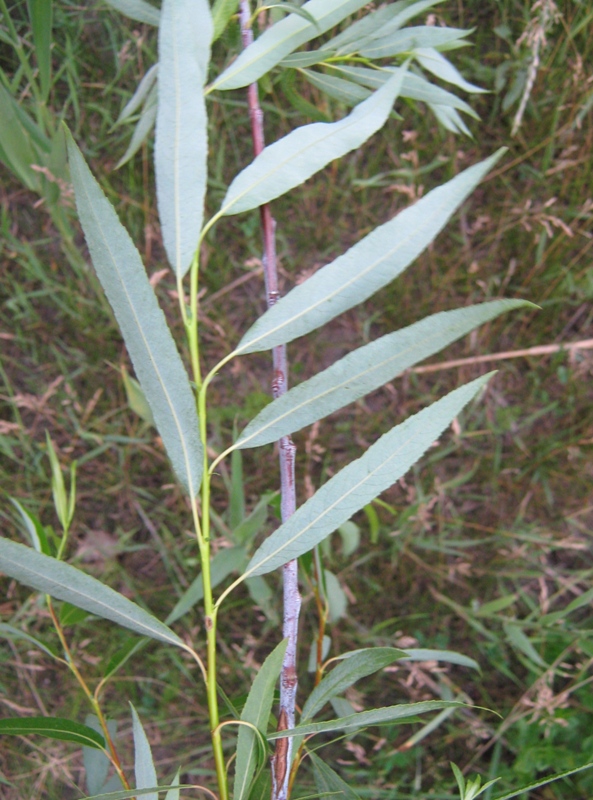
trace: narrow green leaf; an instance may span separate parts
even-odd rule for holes
[[[522,787],[509,793],[497,797],[492,800],[511,800],[522,795],[525,795],[533,790],[546,785],[560,779],[565,778],[591,768],[593,768],[593,761],[585,764],[579,767],[572,769],[543,778]]]
[[[276,441],[283,436],[297,431],[360,398],[388,382],[401,373],[477,327],[507,311],[532,304],[518,300],[500,300],[432,315],[415,324],[381,338],[352,352],[314,377],[298,385],[266,407],[249,423],[236,442],[237,448],[254,447]]]
[[[237,12],[239,0],[215,0],[212,9],[212,15],[213,29],[212,42],[216,41],[221,35],[227,26],[229,21],[233,15]]]
[[[54,659],[58,657],[56,653],[42,642],[25,632],[8,624],[0,623],[0,637],[4,637],[13,640],[23,640],[36,647],[49,656]]]
[[[404,26],[408,21],[441,2],[441,0],[419,0],[419,2],[411,3],[406,3],[393,18],[386,22],[381,28],[377,29],[370,33],[369,38],[380,38],[390,35]]]
[[[292,340],[314,330],[345,311],[361,303],[400,274],[428,245],[442,229],[455,211],[493,167],[505,151],[504,147],[486,160],[469,168],[445,184],[433,190],[412,206],[399,213],[395,218],[380,226],[334,261],[321,269],[305,282],[297,286],[264,314],[243,337],[235,352],[239,354],[264,350]]]
[[[31,165],[42,163],[42,159],[33,140],[24,127],[18,109],[18,105],[4,86],[0,83],[0,118],[3,122],[0,126],[0,160],[4,162],[5,166],[12,171],[29,190],[40,192],[41,187],[40,175],[31,169]]]
[[[144,789],[158,785],[157,777],[150,745],[141,721],[132,703],[130,703],[133,721],[133,731],[135,758],[134,762],[136,789]],[[158,791],[147,795],[147,800],[158,800]]]
[[[19,501],[11,497],[10,500],[19,513],[24,524],[25,529],[31,540],[32,545],[36,551],[48,555],[52,555],[52,551],[43,525],[37,517],[22,506]]]
[[[256,606],[260,608],[268,619],[277,628],[280,624],[280,619],[278,611],[278,600],[277,596],[268,583],[262,576],[257,576],[246,579],[245,584],[251,598]]]
[[[203,467],[203,458],[195,402],[186,372],[137,250],[115,212],[88,168],[77,146],[69,135],[68,147],[71,171],[79,215],[95,268],[117,319],[139,380],[152,411],[158,429],[177,476],[188,492],[196,494],[199,489]]]
[[[280,673],[287,644],[286,638],[278,645],[266,659],[255,677],[241,716],[241,720],[252,724],[266,737],[268,724],[273,701],[274,689]],[[258,740],[254,731],[243,725],[239,727],[233,800],[247,800],[249,793],[249,789],[257,763]]]
[[[51,468],[52,477],[51,482],[53,500],[55,510],[64,532],[70,527],[71,519],[68,514],[68,498],[62,471],[52,440],[46,428],[46,441]]]
[[[335,622],[346,615],[348,604],[348,599],[336,575],[327,569],[324,569],[324,592],[327,600],[328,610],[328,619],[330,623]]]
[[[173,785],[171,789],[167,793],[165,800],[180,800],[180,770],[179,767],[173,780]]]
[[[96,795],[86,796],[80,800],[130,800],[139,796],[145,796],[157,793],[158,794],[174,789],[196,789],[196,784],[174,784],[155,786],[143,789],[135,789],[115,791],[110,791]]]
[[[491,373],[459,388],[394,428],[372,445],[362,457],[348,465],[323,486],[261,545],[248,564],[244,577],[270,572],[311,549],[341,524],[401,477],[416,462],[471,399],[475,396],[491,377]]]
[[[458,71],[443,55],[433,48],[419,48],[414,51],[415,57],[422,67],[433,74],[440,79],[452,84],[468,92],[475,93],[483,93],[489,91],[470,83],[463,78]]]
[[[51,47],[53,7],[52,0],[27,0],[28,11],[32,29],[34,46],[40,81],[42,98],[45,102],[48,97],[51,84]]]
[[[292,54],[283,59],[279,65],[284,68],[302,68],[314,65],[322,62],[326,59],[334,55],[336,51],[325,48],[312,51],[305,51]]]
[[[335,76],[317,72],[306,69],[302,69],[302,73],[311,84],[329,96],[347,105],[351,106],[366,100],[370,94],[369,90],[353,82]]]
[[[86,783],[88,791],[92,794],[100,792],[106,781],[109,770],[110,762],[105,752],[88,746],[83,746],[83,762],[85,770]],[[103,736],[101,726],[98,718],[94,715],[88,715],[85,720],[85,724],[100,735]],[[109,720],[107,726],[112,740],[115,738],[117,730],[117,722],[114,720]]]
[[[139,634],[187,649],[183,641],[163,623],[122,595],[81,571],[65,563],[37,552],[21,544],[0,537],[0,571],[24,584],[58,599],[67,601],[91,613],[114,622]]]
[[[141,386],[138,381],[130,376],[125,366],[122,366],[122,377],[128,405],[130,409],[149,425],[154,426],[155,424],[153,415]]]
[[[157,86],[155,83],[150,90],[139,119],[134,129],[131,140],[125,153],[115,166],[117,170],[131,159],[145,142],[156,123],[157,109]]]
[[[453,43],[468,45],[470,43],[459,41],[471,34],[472,30],[466,30],[432,26],[418,26],[396,31],[390,35],[371,40],[368,44],[360,48],[359,52],[362,56],[375,59],[392,56],[427,47],[436,49],[449,46]]]
[[[159,26],[160,10],[144,0],[105,0],[105,2],[124,15],[139,22],[155,26]]]
[[[54,717],[29,717],[27,718],[8,718],[0,719],[0,734],[26,735],[37,734],[50,738],[68,741],[99,749],[104,748],[105,744],[103,736],[88,726],[65,719]]]
[[[338,774],[313,752],[309,752],[308,757],[312,762],[314,776],[317,789],[324,796],[335,797],[339,800],[361,800],[359,795]]]
[[[475,660],[462,654],[457,653],[453,651],[417,648],[403,650],[404,656],[402,656],[401,661],[441,661],[468,667],[480,671],[480,666]]]
[[[256,81],[268,72],[286,56],[302,44],[332,28],[348,16],[354,13],[366,4],[365,0],[311,0],[302,6],[301,10],[311,15],[316,21],[315,25],[299,15],[291,14],[267,29],[256,41],[243,51],[235,61],[213,82],[210,89],[227,90],[244,87]]]
[[[246,554],[243,547],[223,548],[213,557],[210,566],[210,575],[211,585],[213,589],[233,572],[242,569],[246,560]],[[179,600],[167,618],[166,623],[170,625],[186,614],[192,607],[202,600],[204,595],[203,577],[201,573],[195,578]]]
[[[206,83],[212,34],[212,23],[208,0],[163,0],[159,30],[158,108],[156,121],[155,164],[157,201],[165,248],[170,263],[179,279],[183,277],[191,265],[197,246],[202,224],[207,172],[207,119],[204,96],[200,88]]]
[[[156,84],[158,72],[158,63],[156,63],[145,73],[132,96],[120,113],[116,121],[115,125],[121,124],[134,114],[146,101],[150,92]]]
[[[324,45],[329,49],[339,49],[341,53],[352,53],[356,52],[361,43],[377,31],[381,32],[387,24],[409,5],[408,0],[398,0],[398,2],[388,4],[367,14],[361,19],[357,20]]]
[[[267,738],[272,741],[282,737],[308,735],[335,731],[350,732],[365,727],[386,724],[395,722],[445,708],[468,707],[465,703],[453,701],[426,701],[410,704],[402,704],[365,711],[325,722],[309,723],[284,731],[269,734]]]
[[[405,652],[396,648],[382,647],[362,649],[351,655],[332,669],[314,689],[303,707],[300,723],[304,723],[315,716],[331,698],[341,694],[360,679],[379,671],[405,656]]]
[[[529,638],[528,638],[519,625],[510,622],[502,625],[508,642],[518,651],[542,668],[547,669],[549,666],[535,649]]]
[[[448,130],[455,134],[462,133],[467,136],[471,136],[471,133],[456,109],[448,106],[441,106],[437,104],[429,103],[429,107],[437,119],[447,131]]]
[[[396,74],[379,90],[353,110],[346,118],[334,123],[314,123],[299,128],[268,147],[245,169],[231,183],[221,209],[221,213],[228,215],[258,207],[283,194],[302,183],[333,160],[360,146],[385,123],[400,89],[405,71]]]

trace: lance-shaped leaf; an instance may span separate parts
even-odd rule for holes
[[[221,213],[228,215],[259,207],[302,183],[330,162],[357,148],[362,144],[385,123],[401,87],[405,70],[400,70],[380,89],[359,105],[344,119],[331,123],[315,123],[301,127],[269,146],[245,169],[231,183],[221,208]]]
[[[462,40],[473,31],[467,30],[433,26],[419,26],[396,31],[390,35],[374,39],[360,48],[359,52],[362,56],[370,58],[383,58],[425,47],[451,49],[471,44]]]
[[[247,426],[236,442],[236,448],[254,447],[276,441],[280,438],[318,420],[360,398],[391,380],[396,376],[482,324],[509,310],[531,304],[520,300],[501,300],[435,314],[399,331],[387,335],[350,353],[325,370],[297,386],[265,407]]]
[[[230,19],[237,11],[239,0],[215,0],[212,9],[213,33],[212,40],[216,41],[225,29]]]
[[[158,109],[156,123],[155,162],[157,201],[165,248],[169,261],[178,277],[185,275],[191,264],[201,231],[207,172],[207,119],[204,96],[201,88],[206,81],[212,34],[212,21],[207,0],[165,0],[162,7],[159,31]]]
[[[314,86],[329,96],[334,98],[347,105],[352,106],[363,101],[368,97],[370,93],[368,89],[352,81],[324,73],[317,72],[306,69],[300,70],[305,78]]]
[[[249,563],[243,577],[267,573],[300,556],[311,549],[359,510],[400,478],[422,455],[464,407],[480,390],[490,378],[491,373],[459,388],[394,428],[371,446],[363,456],[343,469],[320,489],[284,523],[264,541]]]
[[[381,38],[385,36],[390,35],[401,28],[411,19],[426,11],[441,1],[439,0],[419,0],[418,2],[412,3],[405,3],[404,7],[391,19],[384,24],[381,28],[375,30],[369,34],[369,38]]]
[[[408,0],[399,0],[368,13],[361,19],[355,21],[324,45],[329,49],[339,49],[340,53],[351,53],[357,51],[358,47],[369,37],[377,32],[381,32],[386,24],[396,17],[404,9],[409,5]]]
[[[445,184],[433,190],[412,206],[399,213],[395,218],[380,226],[338,258],[318,271],[308,280],[294,288],[263,315],[245,334],[234,353],[240,354],[265,350],[290,341],[314,330],[345,311],[361,303],[396,277],[420,254],[437,235],[455,211],[505,152],[503,148],[486,160],[469,168]]]
[[[133,721],[133,731],[135,756],[134,763],[136,786],[137,789],[144,789],[158,785],[156,771],[149,742],[143,726],[134,706],[130,703]],[[158,791],[145,796],[147,800],[158,800]]]
[[[489,91],[470,83],[463,78],[455,67],[441,54],[433,48],[418,48],[414,53],[415,57],[424,68],[442,80],[457,86],[468,92],[481,93]]]
[[[106,0],[107,3],[121,13],[130,18],[140,22],[154,26],[158,26],[159,22],[160,13],[159,9],[144,0]]]
[[[6,718],[0,720],[0,734],[26,735],[37,734],[50,738],[72,742],[97,749],[103,749],[105,745],[104,737],[88,726],[65,719],[54,717],[30,717],[28,718]]]
[[[274,696],[274,688],[279,677],[288,640],[284,639],[266,659],[255,677],[240,719],[251,724],[265,737]],[[257,734],[249,727],[241,724],[238,735],[234,790],[233,796],[234,800],[246,800],[257,762],[257,752],[259,744],[256,738]]]
[[[292,736],[308,735],[334,731],[351,732],[360,728],[397,722],[422,714],[445,708],[467,707],[467,704],[454,701],[426,701],[410,704],[401,704],[361,712],[325,722],[309,723],[284,731],[276,732],[268,735],[268,740]]]
[[[318,791],[322,797],[336,797],[342,800],[361,800],[360,796],[330,767],[319,757],[313,752],[309,752],[307,757],[311,760],[316,786]]]
[[[382,647],[366,648],[355,653],[333,668],[325,678],[316,686],[304,705],[301,717],[301,724],[310,719],[332,698],[341,694],[348,688],[360,679],[381,670],[407,654],[403,651],[396,648]]]
[[[315,19],[315,25],[302,15],[292,14],[276,23],[262,34],[259,38],[243,51],[235,61],[213,82],[210,89],[227,90],[244,87],[256,81],[302,44],[318,36],[332,28],[348,16],[356,12],[366,4],[365,0],[311,0],[301,7],[301,11]]]
[[[39,75],[43,100],[45,103],[48,97],[51,83],[51,52],[52,30],[52,0],[27,0],[28,8]]]
[[[114,210],[91,173],[73,139],[69,134],[68,148],[71,172],[79,216],[96,271],[116,316],[138,378],[150,406],[158,429],[177,476],[189,493],[196,494],[199,489],[203,467],[203,460],[195,402],[186,372],[137,250]]]
[[[19,543],[0,538],[0,571],[32,588],[58,599],[68,602],[93,614],[112,621],[141,635],[186,649],[186,645],[174,632],[152,615],[119,593],[78,569],[70,565],[35,551]]]

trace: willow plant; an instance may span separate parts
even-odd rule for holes
[[[401,659],[436,658],[475,668],[472,658],[446,652],[378,647],[331,655],[317,647],[316,684],[297,712],[298,560],[405,474],[460,413],[485,388],[491,375],[478,376],[392,428],[296,509],[293,433],[358,399],[478,326],[526,303],[518,300],[500,300],[438,313],[359,348],[287,392],[286,344],[320,327],[375,294],[402,273],[431,242],[502,155],[503,150],[461,172],[365,236],[352,247],[280,299],[275,273],[273,223],[268,203],[294,189],[331,162],[359,148],[387,122],[401,97],[425,101],[448,128],[464,130],[459,111],[469,112],[467,104],[427,79],[426,72],[467,90],[473,90],[441,53],[462,45],[468,32],[433,26],[403,27],[408,20],[436,4],[436,0],[394,2],[360,16],[315,49],[296,51],[334,29],[367,5],[366,0],[312,0],[275,22],[253,42],[249,4],[240,4],[244,51],[208,84],[211,46],[237,8],[237,2],[216,0],[211,13],[207,0],[164,0],[161,11],[138,0],[109,0],[114,5],[159,28],[158,99],[156,107],[155,165],[157,200],[165,251],[178,283],[179,311],[187,338],[190,379],[137,250],[69,133],[67,137],[70,170],[78,213],[93,264],[117,320],[140,385],[178,481],[186,494],[202,571],[165,621],[67,561],[68,535],[75,509],[74,468],[69,494],[50,440],[55,505],[63,530],[56,544],[16,500],[34,547],[0,539],[0,570],[44,594],[64,652],[60,655],[8,624],[2,627],[3,636],[26,636],[72,671],[88,699],[93,716],[87,723],[51,717],[0,720],[0,733],[37,733],[83,744],[89,794],[119,800],[136,794],[154,798],[165,789],[169,800],[177,800],[183,787],[178,778],[159,786],[149,744],[138,714],[132,709],[135,755],[135,787],[119,759],[112,720],[106,720],[100,701],[104,687],[128,657],[150,639],[189,654],[204,681],[217,785],[200,787],[210,798],[288,800],[300,764],[306,760],[312,769],[318,793],[356,799],[358,793],[309,747],[310,738],[323,733],[350,734],[370,726],[402,723],[426,714],[464,706],[460,699],[405,703],[319,720],[320,713],[355,682]],[[206,365],[201,351],[199,286],[201,245],[220,219],[262,208],[268,308],[218,364]],[[218,620],[225,600],[237,587],[282,568],[285,580],[284,635],[260,668],[240,714],[221,713],[217,660]],[[212,558],[212,479],[222,460],[245,449],[268,446],[280,442],[282,483],[281,524],[250,553],[243,541]],[[215,376],[237,358],[267,350],[274,351],[274,398],[216,458],[210,456],[208,390]],[[217,145],[208,142],[207,97],[248,86],[256,158],[232,180],[218,212],[204,220],[209,156]],[[256,83],[277,69],[295,70],[354,110],[337,120],[305,124],[265,147]],[[104,667],[102,678],[93,690],[73,659],[56,600],[109,620],[137,635],[123,653]],[[201,600],[204,640],[187,642],[173,630],[173,624]],[[456,771],[461,797],[474,797],[485,789]],[[236,752],[229,760],[223,738],[236,736]],[[273,696],[280,677],[280,707],[274,720]],[[217,595],[216,588],[233,571],[239,575]]]

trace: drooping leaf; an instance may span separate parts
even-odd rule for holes
[[[385,123],[400,89],[405,71],[400,71],[373,95],[354,109],[346,118],[334,123],[313,123],[297,129],[268,147],[245,169],[232,181],[222,205],[221,213],[228,215],[259,207],[302,183],[333,160],[360,146]]]
[[[157,201],[165,248],[170,263],[179,279],[189,270],[197,246],[202,224],[207,172],[207,119],[204,96],[201,87],[206,83],[212,34],[212,22],[208,0],[163,0],[159,30],[158,108],[156,121],[155,164]]]
[[[79,215],[95,268],[117,319],[141,385],[152,411],[158,429],[177,476],[188,492],[196,494],[199,489],[203,467],[203,458],[195,402],[186,372],[137,250],[115,212],[91,173],[74,141],[69,135],[68,147],[71,171]]]
[[[468,92],[477,93],[481,93],[489,91],[470,83],[463,78],[458,71],[443,55],[433,48],[417,48],[413,54],[422,67],[444,81],[455,85]]]
[[[472,136],[470,131],[456,109],[449,106],[444,106],[432,103],[428,103],[429,107],[434,114],[438,121],[442,124],[445,129],[450,131],[455,134],[462,133],[467,136]]]
[[[52,555],[51,549],[44,527],[38,518],[34,514],[23,507],[19,501],[14,498],[10,498],[11,502],[15,507],[19,513],[35,550],[46,555]]]
[[[317,64],[334,55],[336,51],[325,48],[312,51],[305,51],[291,54],[285,58],[280,62],[280,66],[284,68],[299,68],[299,69]]]
[[[24,717],[22,718],[8,718],[0,719],[0,734],[25,735],[38,734],[49,738],[68,741],[94,748],[105,748],[105,742],[103,736],[88,726],[66,719],[55,717]]]
[[[135,754],[134,764],[136,789],[144,789],[157,786],[158,782],[150,745],[141,721],[132,703],[130,703],[132,713],[133,723],[134,750]],[[145,796],[148,800],[158,800],[158,791]]]
[[[27,0],[28,11],[32,31],[41,88],[41,94],[44,101],[48,98],[51,82],[51,51],[52,29],[53,5],[52,0]]]
[[[416,648],[403,650],[404,654],[400,661],[442,661],[448,663],[469,667],[480,671],[479,665],[474,659],[459,653],[453,651]]]
[[[308,757],[311,761],[313,768],[314,777],[317,789],[324,796],[335,797],[341,800],[361,800],[360,796],[354,791],[351,786],[347,783],[330,767],[318,756],[313,752],[309,752]]]
[[[419,715],[446,708],[467,707],[467,704],[454,701],[425,701],[411,704],[402,704],[365,711],[325,722],[310,723],[299,725],[292,729],[268,734],[267,738],[271,741],[286,736],[299,736],[336,731],[349,732],[366,727],[398,722]]]
[[[263,75],[268,72],[286,56],[302,44],[330,29],[365,5],[365,0],[311,0],[301,6],[301,10],[309,14],[316,20],[316,25],[299,15],[291,14],[270,27],[252,44],[241,53],[238,57],[211,85],[210,90],[227,90],[244,87],[256,81]]]
[[[236,442],[237,448],[254,447],[273,442],[306,426],[349,404],[388,382],[401,373],[482,324],[507,311],[531,304],[518,300],[500,300],[432,315],[415,324],[381,338],[352,352],[312,378],[298,385],[266,407],[249,423]]]
[[[360,458],[343,469],[321,488],[282,525],[263,542],[248,564],[244,577],[266,573],[301,555],[311,549],[341,524],[401,477],[422,455],[464,407],[481,389],[491,377],[491,373],[462,386],[385,434]]]
[[[373,30],[369,35],[369,39],[380,38],[390,35],[404,26],[408,21],[441,2],[441,0],[419,0],[418,2],[412,3],[405,3],[401,9],[398,9],[398,13],[389,20],[380,28]]]
[[[0,571],[24,584],[58,599],[67,601],[93,614],[112,621],[141,635],[186,649],[188,648],[177,635],[152,615],[119,593],[92,577],[70,565],[35,551],[21,544],[0,537]]]
[[[83,762],[85,770],[86,783],[88,791],[92,794],[100,792],[104,786],[109,770],[110,762],[105,752],[89,746],[83,746]],[[87,715],[85,723],[88,727],[96,731],[99,735],[103,736],[101,726],[98,718],[94,715]],[[114,739],[117,731],[117,722],[114,720],[108,720],[107,725],[112,740]]]
[[[348,688],[362,678],[375,673],[405,656],[405,652],[396,648],[382,647],[376,647],[357,651],[333,668],[312,691],[303,708],[300,723],[304,723],[315,716],[331,698],[341,694]]]
[[[42,642],[29,634],[13,626],[4,623],[0,623],[0,637],[4,637],[13,640],[21,640],[26,641],[29,645],[33,645],[52,658],[58,658],[56,652],[48,647]]]
[[[463,42],[463,38],[471,34],[473,30],[466,30],[432,26],[418,26],[396,31],[390,35],[374,39],[360,48],[359,52],[362,56],[374,59],[388,57],[426,47],[433,48],[449,47],[454,43],[458,46],[466,45],[470,42]]]
[[[234,353],[241,354],[269,349],[279,344],[286,343],[319,327],[343,312],[359,304],[395,278],[421,253],[443,228],[450,217],[491,169],[506,150],[501,149],[491,157],[469,168],[445,184],[433,190],[412,206],[399,213],[395,218],[380,226],[338,258],[318,271],[310,278],[293,289],[265,313],[245,334]]]
[[[160,13],[159,9],[144,0],[105,0],[108,4],[118,11],[126,16],[139,22],[155,26],[159,26],[159,21]]]
[[[253,724],[265,738],[272,705],[275,686],[279,677],[287,644],[286,638],[278,645],[266,659],[257,674],[251,688],[241,716],[241,720]],[[247,800],[249,793],[249,789],[257,763],[258,744],[256,732],[243,724],[239,728],[237,747],[237,752],[233,800]]]

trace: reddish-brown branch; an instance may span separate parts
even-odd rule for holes
[[[284,603],[283,635],[288,641],[281,674],[280,695],[279,729],[294,728],[297,685],[296,659],[298,638],[298,624],[301,602],[298,584],[298,566],[296,560],[290,562],[283,567]],[[275,240],[275,225],[269,205],[260,207],[260,213],[263,243],[263,264],[267,306],[271,307],[278,299],[279,295]],[[279,441],[280,478],[281,486],[281,514],[283,523],[294,513],[296,506],[296,495],[294,466],[296,449],[290,437],[286,436]],[[275,753],[272,760],[272,800],[287,800],[292,750],[292,738],[277,739]],[[259,104],[257,83],[248,86],[248,102],[254,153],[256,158],[265,147],[263,114]],[[288,387],[288,368],[285,344],[273,348],[273,368],[272,391],[274,400],[284,394]],[[250,23],[250,11],[249,0],[240,0],[240,21],[243,47],[247,47],[254,41]]]

